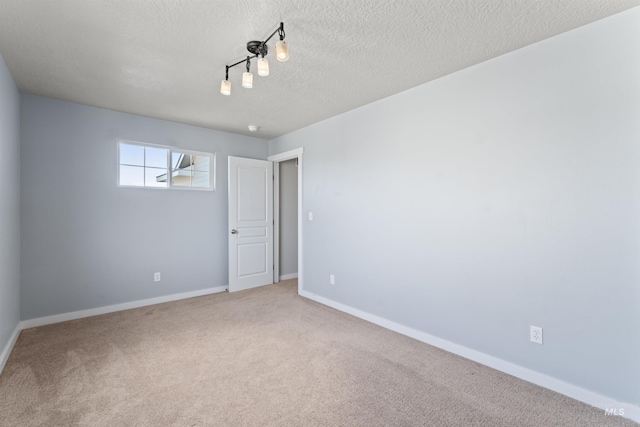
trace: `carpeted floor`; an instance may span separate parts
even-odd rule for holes
[[[0,378],[0,426],[251,426],[278,425],[313,426],[629,426],[636,424],[563,396],[297,296],[295,280],[243,292],[217,294],[25,330],[21,335]]]

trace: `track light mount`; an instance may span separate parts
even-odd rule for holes
[[[256,56],[260,56],[265,57],[268,52],[268,47],[265,42],[259,41],[251,41],[247,43],[247,50],[251,53]]]

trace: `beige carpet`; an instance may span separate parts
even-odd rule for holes
[[[568,398],[297,296],[295,280],[234,294],[218,294],[72,321],[23,331],[0,378],[0,426],[261,426],[265,425],[328,426],[630,426],[636,424]]]

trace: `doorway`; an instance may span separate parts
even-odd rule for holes
[[[294,279],[298,277],[298,266],[297,257],[298,253],[297,242],[297,235],[298,231],[297,222],[297,212],[298,208],[297,203],[297,159],[291,159],[277,163],[279,179],[278,188],[279,196],[278,211],[279,221],[278,225],[279,259],[278,273],[279,277],[274,277],[274,281]]]
[[[293,150],[267,157],[268,160],[274,162],[274,184],[273,188],[274,226],[273,252],[274,258],[274,283],[294,277],[295,272],[298,279],[298,294],[303,290],[303,255],[302,214],[302,204],[303,148]],[[293,220],[296,226],[293,234],[291,228]],[[292,188],[296,192],[295,197],[291,194]],[[291,242],[292,234],[297,244]],[[290,270],[297,266],[296,272]],[[294,262],[297,254],[297,262]],[[294,206],[291,206],[293,200]]]

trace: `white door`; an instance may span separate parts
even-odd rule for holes
[[[267,161],[229,156],[228,173],[229,192],[228,198],[229,266],[229,292],[252,288],[273,283],[273,162]]]

